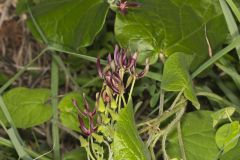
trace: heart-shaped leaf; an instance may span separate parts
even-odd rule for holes
[[[103,0],[50,0],[44,0],[35,6],[31,8],[34,17],[39,27],[46,38],[48,42],[48,45],[62,49],[75,51],[82,47],[90,45],[93,41],[95,37],[103,27],[108,10],[108,4]],[[31,20],[29,26],[32,32],[38,39],[42,38],[39,34]]]
[[[182,134],[183,142],[183,146],[186,154],[186,158],[189,160],[211,160],[216,159],[217,156],[219,152],[215,142],[215,131],[212,126],[212,120],[211,116],[212,112],[208,111],[194,111],[196,112],[191,112],[186,114],[183,118],[181,122]],[[169,143],[167,146],[167,152],[170,156],[172,158],[176,157],[180,159],[181,159],[181,154],[178,141],[178,135],[176,129],[169,135]]]
[[[81,107],[83,110],[83,100],[82,96],[78,93],[73,92],[66,95],[65,96],[59,103],[58,107],[60,111],[60,118],[63,125],[73,130],[81,132],[80,131],[79,126],[78,115],[77,117],[78,113],[77,108],[73,105],[72,100],[76,100],[80,108]]]
[[[226,124],[222,126],[217,130],[216,137],[215,136],[217,145],[219,148],[219,149],[223,150],[223,154],[229,151],[235,147],[238,143],[239,136],[240,132],[240,126],[238,121],[235,121],[229,124]]]
[[[182,53],[175,53],[168,58],[164,66],[164,68],[162,82],[161,86],[164,90],[169,91],[183,91],[186,98],[191,101],[194,106],[198,109],[200,108],[200,105],[196,97],[193,87],[191,78],[189,74],[189,68],[191,64],[193,57],[193,56]]]
[[[16,127],[19,128],[27,128],[35,126],[43,123],[50,119],[52,115],[52,110],[51,106],[47,103],[50,99],[50,90],[48,89],[29,89],[21,87],[17,88],[12,89],[3,95],[3,99]],[[1,110],[0,111],[0,120],[4,122],[5,123],[7,122]]]
[[[208,56],[208,47],[205,32],[205,26],[206,28],[207,36],[211,44],[212,49],[215,50],[217,46],[221,45],[224,41],[228,32],[226,25],[218,0],[197,0],[199,1],[188,0],[135,0],[141,2],[141,7],[134,9],[129,9],[128,13],[125,15],[118,13],[116,18],[115,27],[115,33],[120,44],[125,47],[129,47],[133,50],[138,50],[140,53],[139,57],[142,61],[147,57],[151,57],[152,62],[156,61],[160,53],[166,55],[170,55],[176,52],[182,52],[196,55],[193,65],[195,67],[202,63]]]

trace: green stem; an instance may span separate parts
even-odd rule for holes
[[[160,92],[160,96],[159,109],[159,118],[162,114],[164,109],[164,91],[162,88]]]
[[[179,122],[182,116],[184,115],[186,107],[187,101],[184,105],[183,103],[184,108],[183,108],[176,114],[176,118],[173,120],[171,122],[167,127],[163,135],[162,142],[162,147],[164,160],[169,160],[168,153],[167,155],[166,148],[166,143],[167,137],[170,132],[170,130],[171,132],[173,128],[174,130],[175,125]]]
[[[70,72],[66,67],[60,56],[56,55],[52,57],[54,58],[54,59],[63,70],[65,73],[65,75],[69,77],[69,78],[72,82],[78,91],[79,89],[80,91],[80,88],[78,84],[74,78],[72,76]]]
[[[129,103],[132,96],[133,89],[135,84],[136,78],[134,75],[133,80],[130,91],[128,99],[128,102],[126,103]]]
[[[15,134],[15,135],[20,143],[21,144],[23,145],[24,144],[23,141],[20,136],[18,132],[17,128],[16,128],[12,118],[8,110],[6,105],[5,104],[3,99],[1,95],[0,97],[0,106],[3,113],[8,122],[13,129]]]
[[[8,140],[1,137],[0,138],[0,145],[11,148],[15,148],[14,147],[11,141]],[[30,155],[35,158],[40,157],[41,155],[40,154],[35,152],[30,149],[26,148],[23,149]],[[49,158],[42,156],[44,157],[41,157],[41,160],[51,160]]]
[[[183,141],[181,128],[181,124],[179,121],[177,125],[178,136],[179,144],[181,152],[181,155],[183,160],[187,160],[186,157],[186,155]]]
[[[217,53],[211,58],[200,66],[198,69],[193,72],[191,76],[192,78],[192,79],[199,75],[201,73],[206,69],[217,61],[225,55],[236,47],[240,45],[240,36],[236,36],[238,37],[234,38],[232,42],[226,47]]]
[[[123,99],[124,107],[128,106],[127,105],[126,101],[123,95],[121,95],[122,101]]]
[[[43,50],[33,59],[26,65],[20,70],[10,79],[0,88],[0,94],[2,94],[9,86],[23,74],[30,66],[44,54],[48,49],[49,48],[46,48]]]
[[[58,66],[56,61],[54,60],[56,57],[55,53],[52,53],[52,57],[51,72],[51,96],[55,98],[53,98],[51,99],[53,114],[52,132],[53,142],[53,146],[54,160],[58,160],[61,159],[60,156],[60,146],[59,133],[59,129],[57,124],[58,120],[58,107],[57,109],[58,101],[57,97],[58,95],[58,91],[59,73]]]

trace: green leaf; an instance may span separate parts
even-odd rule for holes
[[[158,58],[159,54],[162,53],[168,56],[176,52],[182,52],[196,55],[193,65],[194,65],[194,69],[208,58],[208,48],[205,33],[205,27],[206,25],[207,35],[213,50],[223,43],[226,37],[228,31],[224,19],[218,0],[202,0],[196,1],[190,0],[186,1],[176,0],[137,0],[142,4],[140,8],[134,9],[129,9],[128,14],[124,15],[118,13],[116,18],[115,27],[115,31],[117,39],[122,46],[129,47],[133,50],[138,50],[140,53],[139,57],[142,61],[147,57],[151,57],[152,62],[155,62]]]
[[[235,121],[229,124],[226,124],[221,127],[217,130],[216,137],[215,137],[217,145],[219,148],[219,149],[223,150],[223,154],[229,151],[235,147],[238,143],[238,139],[239,139],[238,135],[240,134],[240,126],[238,121]]]
[[[16,127],[19,128],[27,128],[35,126],[43,123],[47,121],[51,118],[52,114],[52,110],[51,106],[47,103],[50,98],[50,90],[48,89],[31,89],[20,87],[12,89],[5,94],[3,96],[4,101],[13,120]],[[0,112],[0,120],[4,122],[4,123],[8,123],[7,122],[1,110]]]
[[[202,111],[198,111],[187,113],[181,121],[182,133],[183,142],[187,160],[214,160],[217,156],[219,151],[216,145],[215,140],[215,131],[212,126],[212,120],[211,116],[212,112],[208,111],[206,111],[200,110]],[[181,159],[181,154],[178,142],[178,137],[176,128],[169,136],[169,143],[167,146],[167,152],[170,156],[171,158],[175,157],[179,159]]]
[[[200,105],[196,97],[193,87],[192,81],[188,71],[191,64],[192,60],[193,59],[191,55],[189,55],[182,53],[179,52],[172,55],[168,58],[164,66],[164,68],[162,81],[161,88],[167,91],[181,91],[183,90],[185,97],[192,102],[193,105],[198,109],[200,109]]]
[[[221,109],[216,112],[212,114],[213,122],[213,127],[214,127],[222,120],[227,119],[225,118],[230,118],[232,116],[236,109],[233,107],[228,107]]]
[[[69,152],[68,151],[65,155],[64,153],[64,157],[63,160],[85,160],[87,159],[87,155],[85,149],[83,148],[78,148],[73,150]]]
[[[34,17],[39,27],[46,38],[49,46],[60,49],[67,50],[79,50],[79,48],[89,46],[93,41],[95,37],[100,31],[103,27],[108,10],[108,4],[103,0],[50,0],[45,0],[31,8]],[[34,25],[30,20],[29,26],[32,32],[38,39],[42,38],[39,34]]]
[[[240,154],[239,150],[240,152],[240,141],[239,141],[237,146],[220,157],[220,160],[239,160]]]
[[[149,152],[139,136],[137,130],[135,123],[132,104],[130,104],[123,108],[119,114],[119,118],[115,126],[114,141],[113,151],[114,153],[114,160],[150,160],[150,156]]]
[[[59,103],[58,107],[60,111],[60,118],[63,125],[71,129],[76,131],[80,131],[79,127],[79,123],[77,115],[78,115],[78,112],[76,108],[73,104],[72,101],[73,99],[76,100],[79,106],[79,107],[83,107],[83,100],[82,96],[78,93],[74,92],[67,94]]]

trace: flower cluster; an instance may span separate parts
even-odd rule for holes
[[[76,100],[72,100],[73,105],[77,108],[78,114],[78,118],[80,126],[78,127],[81,129],[82,133],[86,135],[86,136],[90,136],[93,133],[97,131],[97,126],[94,125],[94,116],[96,115],[97,109],[97,104],[94,108],[93,111],[90,111],[89,103],[87,101],[85,95],[83,95],[84,104],[85,110],[84,108],[83,113],[80,109]],[[88,118],[89,124],[89,130],[86,126],[83,120],[83,118]]]
[[[108,63],[106,67],[102,70],[99,57],[97,60],[97,65],[98,73],[100,78],[104,79],[105,82],[108,88],[109,88],[116,94],[120,95],[124,93],[126,88],[130,82],[129,81],[127,85],[124,85],[124,77],[125,73],[129,73],[130,75],[130,79],[136,79],[141,78],[148,72],[149,68],[148,60],[146,60],[146,62],[145,69],[139,73],[136,72],[136,67],[137,55],[136,51],[132,56],[128,57],[127,56],[127,50],[123,49],[120,49],[116,44],[114,52],[114,60],[109,53],[108,57]]]
[[[123,15],[127,14],[128,10],[127,12],[128,8],[133,8],[140,7],[140,3],[134,2],[129,2],[125,0],[119,0],[117,3],[117,7],[121,14],[122,12]]]

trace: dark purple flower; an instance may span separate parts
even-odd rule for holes
[[[83,112],[80,109],[76,100],[72,100],[73,104],[77,109],[78,113],[79,127],[81,129],[82,133],[86,135],[86,136],[90,136],[93,133],[97,131],[97,126],[94,125],[94,117],[96,114],[96,110],[97,106],[94,107],[93,111],[90,111],[89,103],[87,101],[85,95],[83,95],[84,104],[84,108],[85,108]],[[89,128],[89,130],[86,126],[84,122],[82,117],[88,118],[90,126]]]
[[[119,0],[119,3],[118,1],[117,6],[119,10],[123,15],[127,14],[128,10],[128,8],[134,8],[142,6],[139,4],[141,3],[133,2],[129,2],[126,0]]]

